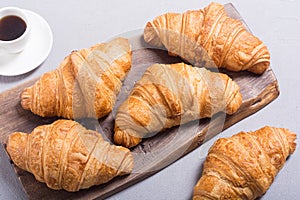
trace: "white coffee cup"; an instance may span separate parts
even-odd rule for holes
[[[15,7],[5,7],[0,9],[0,20],[5,17],[10,16],[16,16],[20,18],[24,21],[26,25],[26,29],[22,35],[14,39],[10,40],[1,40],[0,38],[0,55],[2,55],[6,53],[10,53],[10,54],[14,53],[18,53],[24,50],[30,36],[30,30],[31,28],[30,23],[26,14],[22,9]]]

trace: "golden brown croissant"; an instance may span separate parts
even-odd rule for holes
[[[118,38],[106,43],[101,43],[84,50],[74,51],[64,59],[58,68],[50,72],[46,73],[32,86],[24,90],[21,95],[21,104],[23,108],[29,110],[38,115],[45,117],[59,116],[70,119],[88,117],[100,118],[108,114],[112,109],[116,100],[116,96],[121,87],[121,82],[125,77],[131,66],[131,49],[128,40],[123,38]]]
[[[45,125],[35,128],[31,134],[16,132],[10,135],[7,144],[7,150],[11,158],[16,165],[22,169],[32,173],[38,181],[46,183],[48,187],[56,190],[63,189],[70,191],[76,191],[107,182],[117,176],[127,174],[131,172],[133,168],[133,157],[130,151],[126,148],[120,146],[110,145],[109,142],[104,141],[101,135],[95,131],[88,130],[75,121],[69,120],[58,120],[49,125]]]
[[[248,199],[255,199],[263,195],[269,188],[278,172],[283,166],[288,156],[294,152],[296,147],[296,134],[293,133],[286,129],[269,127],[267,126],[256,131],[247,133],[243,132],[237,134],[229,138],[218,139],[210,149],[204,165],[202,176],[196,185],[194,189],[193,199]]]
[[[210,117],[217,112],[224,111],[229,114],[234,113],[240,106],[242,102],[242,97],[239,91],[239,86],[234,82],[225,74],[211,72],[203,68],[197,68],[182,63],[168,65],[156,64],[149,67],[143,76],[135,85],[129,96],[118,109],[115,121],[115,128],[114,141],[118,144],[128,147],[132,147],[141,142],[142,138],[159,131],[168,128],[194,120],[202,118]]]
[[[269,66],[270,62],[270,55],[265,45],[256,37],[247,31],[241,22],[227,16],[223,5],[216,3],[211,3],[209,6],[201,10],[188,11],[182,14],[174,13],[169,13],[156,17],[152,22],[148,22],[144,31],[144,38],[146,42],[154,46],[165,46],[171,55],[178,55],[185,60],[194,65],[199,66],[203,66],[203,59],[206,63],[208,67],[222,67],[234,71],[247,70],[259,74],[263,73]]]

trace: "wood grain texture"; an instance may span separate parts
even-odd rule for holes
[[[160,134],[150,138],[145,139],[141,144],[132,149],[135,161],[135,167],[132,174],[116,178],[106,184],[94,187],[74,193],[70,193],[65,191],[55,191],[46,187],[46,185],[35,180],[33,176],[29,173],[19,169],[12,164],[15,168],[16,174],[22,182],[25,191],[27,192],[29,199],[91,199],[98,198],[103,199],[152,175],[167,166],[196,148],[225,129],[256,112],[264,107],[278,97],[279,91],[277,81],[270,67],[265,73],[260,76],[245,72],[234,73],[236,72],[221,71],[227,74],[235,80],[240,87],[243,98],[243,103],[238,112],[231,116],[227,116],[222,113],[217,114],[211,119],[198,120],[176,127],[167,130]],[[180,58],[168,56],[167,51],[143,48],[133,51],[133,58],[132,69],[125,80],[124,85],[118,98],[115,108],[111,114],[104,118],[98,120],[90,119],[85,119],[77,120],[87,128],[96,130],[102,133],[105,139],[112,141],[114,121],[116,109],[129,93],[135,82],[140,78],[147,67],[154,63],[172,63],[181,62]],[[31,113],[21,108],[19,97],[20,92],[25,88],[33,84],[37,80],[32,80],[17,87],[0,94],[0,104],[1,108],[0,121],[0,141],[5,144],[7,140],[8,135],[15,131],[30,132],[38,125],[53,123],[57,118],[42,118]],[[242,20],[232,4],[226,4],[226,11],[231,17]]]

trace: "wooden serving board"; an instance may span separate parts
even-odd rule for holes
[[[228,74],[240,86],[243,97],[243,102],[241,107],[235,114],[228,116],[222,113],[217,114],[211,119],[207,119],[196,121],[183,125],[169,129],[160,134],[150,138],[146,139],[136,147],[132,149],[135,161],[135,166],[133,172],[129,175],[118,177],[106,184],[92,187],[92,188],[73,193],[52,190],[46,187],[46,185],[35,180],[33,175],[18,168],[11,163],[29,198],[30,199],[91,199],[98,198],[103,199],[152,175],[175,161],[196,148],[220,132],[261,109],[278,97],[279,91],[277,81],[270,67],[264,74],[259,76],[246,72],[235,73],[226,71],[222,71]],[[0,94],[0,105],[1,109],[0,122],[0,141],[5,145],[8,135],[15,131],[30,132],[38,125],[53,123],[57,118],[42,118],[22,109],[20,105],[19,94],[24,88],[33,84],[37,80],[32,80],[17,87]],[[167,52],[163,50],[144,48],[140,48],[133,51],[133,58],[132,69],[124,83],[122,90],[118,97],[116,108],[125,99],[136,80],[140,78],[146,68],[154,63],[171,63],[182,62],[179,58],[168,56]],[[106,139],[112,141],[115,110],[106,117],[99,120],[87,119],[79,121],[85,126],[90,129],[95,129],[102,133]],[[242,20],[240,16],[232,4],[225,4],[226,10],[231,17]]]

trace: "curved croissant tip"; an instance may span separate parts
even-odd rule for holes
[[[235,113],[240,107],[242,103],[242,94],[238,91],[237,91],[233,98],[232,99],[232,100],[227,107],[226,113],[230,115]]]
[[[284,132],[288,140],[290,148],[289,147],[290,151],[289,153],[291,154],[295,152],[294,151],[296,150],[296,144],[297,146],[296,141],[297,137],[296,133],[293,132],[287,129],[284,129]]]
[[[123,175],[128,174],[132,172],[134,167],[134,158],[132,154],[129,149],[128,149],[124,147],[119,146],[119,148],[122,148],[125,152],[126,150],[126,153],[119,169],[119,173],[121,173],[118,175]]]
[[[132,136],[127,133],[124,131],[120,130],[117,128],[116,130],[115,128],[114,138],[114,142],[119,145],[121,145],[125,147],[130,148],[135,146],[140,143],[142,139],[137,137]]]
[[[257,48],[260,50],[256,53],[254,61],[248,69],[248,71],[252,72],[256,74],[261,74],[263,73],[269,68],[270,64],[270,54],[266,46],[262,43]]]
[[[144,34],[143,34],[145,42],[149,43],[149,44],[154,46],[158,46],[158,47],[163,45],[160,40],[159,36],[157,34],[156,29],[151,22],[148,22],[146,25],[145,29],[144,30]]]
[[[20,132],[16,132],[9,135],[7,143],[7,151],[10,157],[15,164],[19,167],[23,169],[26,169],[26,156],[24,155],[26,151],[26,142],[28,134]]]
[[[21,105],[23,109],[30,110],[31,106],[31,97],[30,92],[31,88],[26,88],[21,92],[20,97],[21,101]]]
[[[260,129],[266,129],[268,130],[273,129],[277,129],[281,134],[285,135],[289,144],[289,154],[290,154],[294,153],[297,144],[296,143],[297,136],[296,133],[293,132],[286,128],[277,128],[269,126],[266,126]]]
[[[267,61],[263,61],[256,64],[249,68],[248,71],[252,72],[256,74],[263,74],[266,70],[267,69],[269,68],[270,64],[269,60],[265,60]]]

